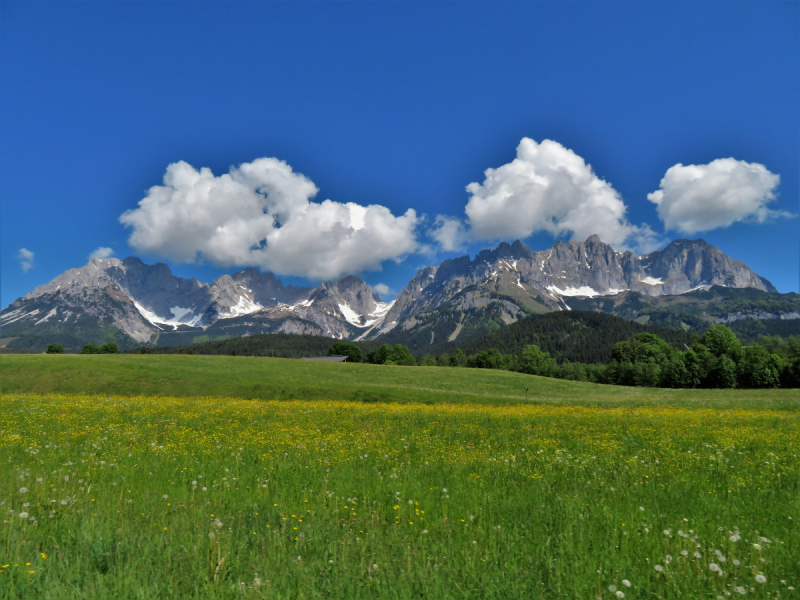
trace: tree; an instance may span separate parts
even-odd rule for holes
[[[466,365],[473,368],[494,369],[504,369],[506,366],[505,358],[499,350],[493,348],[487,351],[480,352],[473,356],[469,357]]]
[[[85,344],[80,353],[81,354],[99,354],[101,349],[97,346],[93,344]]]
[[[333,344],[329,349],[326,356],[347,356],[353,362],[362,362],[362,351],[358,346],[350,342],[340,341]]]
[[[713,357],[704,344],[696,343],[691,349],[686,351],[683,355],[683,361],[689,375],[688,380],[687,387],[694,388],[698,388],[706,386],[708,381],[709,373],[713,361]]]
[[[655,334],[649,333],[640,333],[635,335],[630,341],[620,342],[614,345],[611,357],[621,363],[625,362],[636,363],[649,362],[660,366],[669,360],[673,355],[675,351],[668,343]]]
[[[400,343],[393,346],[384,344],[366,355],[366,362],[373,364],[383,364],[412,366],[416,363],[408,348]]]
[[[107,343],[100,347],[100,353],[107,354],[114,354],[120,352],[118,347],[116,343],[112,342]]]
[[[64,349],[62,345],[58,344],[49,344],[46,353],[49,354],[62,354],[64,353]]]
[[[436,357],[430,354],[426,354],[418,360],[418,365],[421,366],[433,366],[433,367],[437,366]]]
[[[454,367],[462,367],[466,364],[467,360],[466,355],[462,349],[458,348],[449,356],[449,366]]]
[[[735,334],[731,329],[724,325],[718,324],[711,326],[701,337],[699,342],[706,346],[711,353],[716,357],[727,356],[737,363],[741,358],[743,354],[742,346]]]
[[[663,365],[661,369],[659,386],[663,387],[672,388],[686,388],[693,387],[692,383],[693,379],[684,361],[684,357],[679,356],[675,357]]]
[[[408,348],[401,344],[396,344],[393,349],[390,359],[393,364],[405,366],[414,366],[416,362],[413,356]]]
[[[708,382],[711,387],[728,389],[736,387],[737,379],[737,367],[733,360],[725,354],[714,361],[714,365],[709,372]]]
[[[757,388],[772,388],[779,387],[781,367],[780,358],[775,355],[770,355],[764,347],[759,344],[753,344],[746,348],[742,359],[739,364],[739,382],[742,387]]]
[[[527,345],[523,350],[518,360],[518,371],[533,375],[548,375],[555,365],[555,360],[551,358],[549,353],[544,352],[536,345]]]

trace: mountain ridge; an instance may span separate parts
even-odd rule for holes
[[[208,335],[208,339],[265,333],[298,333],[354,340],[376,339],[398,340],[430,329],[431,345],[446,336],[452,341],[478,327],[503,327],[529,314],[573,309],[590,301],[635,294],[645,297],[672,296],[719,286],[777,292],[770,282],[703,240],[675,240],[664,249],[641,256],[616,250],[593,235],[583,242],[557,242],[549,250],[533,251],[519,240],[480,251],[472,260],[468,254],[420,269],[393,301],[385,303],[362,279],[351,275],[313,287],[285,285],[271,273],[251,268],[220,276],[210,283],[175,276],[164,262],[148,265],[136,257],[92,259],[83,267],[68,270],[18,299],[0,314],[1,339],[55,335],[79,321],[84,330],[109,335],[108,328],[117,328],[135,344],[160,345],[189,342]],[[604,310],[593,305],[588,310]]]

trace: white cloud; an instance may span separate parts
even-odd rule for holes
[[[21,248],[17,254],[17,258],[20,264],[23,273],[26,273],[33,268],[34,264],[34,260],[35,256],[33,252],[25,248]]]
[[[90,260],[95,258],[102,259],[111,257],[114,253],[113,249],[106,247],[101,246],[94,250],[89,256]]]
[[[482,240],[525,238],[537,232],[548,232],[554,235],[570,233],[573,239],[583,240],[597,233],[602,240],[619,248],[634,247],[642,252],[658,245],[658,236],[646,225],[636,226],[626,220],[627,207],[616,190],[608,183],[596,176],[591,167],[579,156],[555,141],[545,140],[539,143],[529,138],[523,138],[517,148],[517,157],[511,162],[496,169],[486,169],[484,183],[470,183],[466,189],[471,196],[465,209],[471,238]]]
[[[394,295],[393,291],[388,285],[381,283],[371,285],[371,289],[379,294],[384,301],[386,297]]]
[[[780,177],[766,169],[764,165],[727,158],[715,160],[705,165],[687,165],[677,164],[668,169],[660,183],[660,189],[648,195],[648,199],[657,205],[657,211],[667,230],[675,230],[688,234],[729,226],[736,222],[748,220],[762,223],[770,218],[794,216],[787,212],[770,210],[765,206],[776,198],[774,189],[779,185]]]
[[[215,177],[207,167],[198,170],[183,161],[169,165],[162,185],[152,187],[136,209],[125,212],[119,220],[133,229],[128,242],[138,252],[153,254],[180,263],[209,261],[220,266],[257,266],[278,274],[303,276],[315,280],[329,279],[366,270],[380,270],[382,262],[390,259],[397,260],[417,249],[416,230],[419,220],[413,208],[397,218],[384,206],[334,202],[330,200],[311,202],[318,190],[311,180],[293,171],[289,164],[274,158],[262,158],[230,169],[229,173]]]
[[[438,215],[435,219],[433,226],[428,232],[428,236],[437,241],[443,251],[456,251],[460,250],[464,247],[466,240],[466,229],[463,223],[460,219],[443,215]]]

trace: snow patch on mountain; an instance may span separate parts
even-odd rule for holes
[[[386,313],[390,310],[395,301],[388,303],[378,303],[374,311],[365,316],[365,320],[362,324],[362,316],[355,312],[348,304],[337,304],[338,307],[348,323],[357,327],[371,327],[375,325],[385,317]]]
[[[664,283],[663,279],[658,278],[654,278],[649,276],[648,277],[642,278],[639,281],[646,284],[651,285],[659,285]]]
[[[218,318],[223,319],[232,318],[252,313],[262,309],[263,307],[260,303],[255,302],[244,296],[240,296],[237,304],[229,308],[227,313],[219,313]]]
[[[562,296],[575,296],[594,297],[600,294],[592,288],[588,286],[574,287],[568,287],[564,290],[552,285],[546,287],[549,291],[556,293]]]
[[[192,309],[188,309],[177,306],[171,308],[170,311],[173,316],[173,319],[165,319],[159,316],[155,313],[147,309],[136,301],[134,301],[134,305],[142,316],[152,324],[160,329],[159,325],[169,325],[173,326],[173,330],[177,330],[179,325],[198,326],[203,316],[198,314],[189,320],[181,320],[187,315],[193,312]]]

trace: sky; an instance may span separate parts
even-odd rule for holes
[[[703,238],[773,282],[781,292],[800,291],[800,145],[800,2],[68,2],[0,2],[0,13],[0,308],[92,256],[139,256],[148,263],[165,262],[178,275],[207,281],[251,265],[278,274],[285,283],[306,284],[357,274],[388,299],[401,290],[419,268],[520,238],[535,251],[595,233],[618,249],[646,253],[681,238]]]

